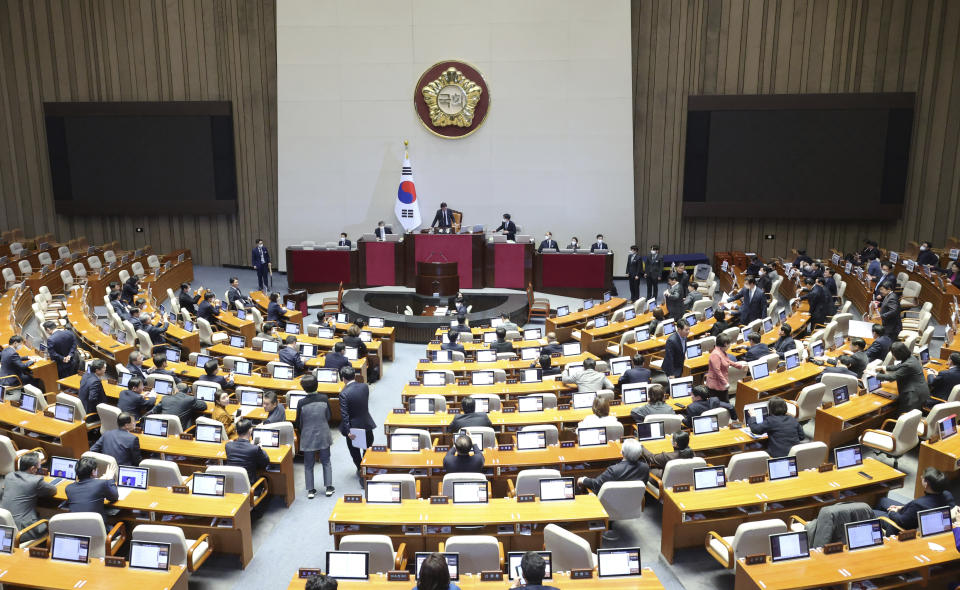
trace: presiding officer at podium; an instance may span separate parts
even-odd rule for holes
[[[511,221],[511,215],[508,213],[504,213],[502,223],[495,231],[505,233],[508,240],[511,241],[515,241],[516,233],[517,229],[515,223]]]
[[[448,209],[446,202],[441,202],[440,209],[438,209],[432,222],[431,227],[435,226],[441,229],[449,228],[452,227],[453,220],[452,211]]]

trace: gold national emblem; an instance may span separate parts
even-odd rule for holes
[[[463,62],[448,61],[436,64],[424,73],[418,82],[415,96],[416,110],[423,124],[433,133],[442,137],[451,138],[463,137],[475,131],[482,123],[489,105],[489,94],[482,76],[476,69]]]

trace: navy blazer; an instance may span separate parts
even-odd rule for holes
[[[79,364],[79,358],[77,352],[77,344],[76,339],[72,332],[65,330],[57,330],[47,338],[47,346],[49,358],[57,363],[58,375],[59,378],[65,378],[75,373]],[[70,362],[65,362],[64,357],[71,356]]]
[[[146,383],[146,374],[141,366],[134,365],[132,362],[126,365],[127,370],[132,374],[132,377],[136,377],[142,379]]]
[[[768,414],[761,423],[750,422],[749,427],[754,434],[767,434],[768,438],[767,451],[771,458],[786,457],[792,447],[804,439],[802,428],[796,419],[788,415],[777,416]]]
[[[105,454],[114,457],[119,465],[137,466],[140,462],[141,456],[139,438],[135,435],[123,429],[118,428],[104,433],[91,448],[92,452]]]
[[[212,326],[215,321],[215,319],[219,312],[219,310],[214,308],[210,302],[205,300],[200,303],[197,309],[197,317],[207,320]]]
[[[70,512],[94,512],[103,516],[105,510],[104,501],[113,502],[118,500],[118,490],[113,480],[90,478],[82,481],[77,481],[66,486],[67,506]]]
[[[33,360],[28,360],[24,361],[19,355],[13,346],[9,346],[0,351],[0,376],[7,377],[0,380],[0,385],[7,386],[18,386],[22,384],[30,374],[29,366],[33,364]],[[20,382],[13,378],[13,376],[19,377]]]
[[[264,421],[264,423],[269,424],[282,422],[286,421],[286,417],[284,405],[278,402],[276,407],[269,413],[267,417]]]
[[[381,228],[378,226],[375,230],[374,234],[376,238],[380,240],[384,240],[386,235],[392,234],[392,229],[385,227]]]
[[[952,367],[941,372],[934,376],[928,377],[931,394],[945,400],[956,385],[960,385],[960,367]]]
[[[669,377],[680,377],[682,374],[685,358],[686,343],[676,331],[668,337],[665,346],[665,352],[662,364],[662,371]]]
[[[762,318],[765,304],[764,291],[757,286],[751,299],[749,288],[744,287],[729,301],[742,300],[739,313],[739,320],[741,324],[748,324],[754,320]]]
[[[891,338],[885,334],[883,334],[874,340],[866,350],[865,353],[869,361],[878,360],[883,360],[888,353],[892,344]]]
[[[253,444],[246,439],[237,439],[226,443],[225,448],[227,459],[226,464],[232,466],[244,468],[247,472],[250,484],[253,485],[257,478],[257,471],[266,469],[270,463],[269,458],[264,450],[258,445]]]
[[[437,226],[441,228],[451,227],[453,222],[453,212],[448,207],[445,212],[442,208],[438,209],[432,222],[431,227]]]
[[[200,300],[200,295],[190,296],[188,292],[181,290],[178,296],[178,299],[181,309],[185,309],[192,314],[196,315],[197,311],[196,307]]]
[[[343,367],[350,365],[350,361],[343,354],[332,351],[325,354],[324,359],[324,368],[333,368],[338,370]]]
[[[84,406],[86,414],[98,412],[96,408],[98,404],[106,402],[106,395],[101,380],[94,374],[89,372],[85,372],[82,377],[80,386],[77,394]]]
[[[137,420],[151,411],[156,403],[144,398],[139,394],[130,390],[122,390],[119,396],[118,406],[122,412],[126,412],[132,415]]]
[[[216,383],[223,389],[227,389],[231,386],[226,378],[221,375],[214,375],[212,376],[204,374],[197,378],[196,381],[202,382],[203,381],[209,382]]]
[[[487,414],[482,412],[469,412],[471,413],[460,414],[455,416],[450,425],[449,432],[453,433],[457,433],[460,429],[470,427],[492,427],[493,426]]]
[[[259,248],[257,247],[252,248],[251,257],[252,266],[259,269],[261,267],[271,263],[270,255],[268,249],[264,246]],[[260,252],[262,249],[262,262],[261,259]]]
[[[774,343],[773,349],[782,360],[786,352],[796,350],[795,341],[791,336],[787,336],[781,337]]]
[[[756,344],[749,347],[744,355],[743,359],[746,363],[757,360],[772,353],[769,347],[761,342],[761,343]]]
[[[642,367],[633,367],[624,372],[620,377],[619,382],[620,385],[626,384],[650,382],[651,376],[651,372],[649,369]]]
[[[369,399],[369,388],[367,384],[354,382],[347,383],[340,395],[341,418],[340,431],[344,436],[348,435],[351,428],[370,430],[375,429],[377,425],[370,415],[368,403]]]
[[[283,346],[278,352],[279,360],[293,367],[295,375],[299,375],[304,371],[305,365],[301,356],[296,348],[289,346]]]
[[[543,249],[555,249],[559,250],[559,245],[555,240],[551,239],[552,240],[542,240],[538,247],[538,253],[542,253]]]
[[[118,299],[110,301],[111,306],[116,313],[124,320],[130,320],[130,314],[128,309],[126,305]]]
[[[907,503],[898,511],[892,512],[888,512],[887,516],[899,526],[906,530],[918,528],[918,520],[917,515],[919,511],[947,506],[952,508],[955,504],[954,498],[949,490],[941,493],[928,493]]]
[[[709,410],[717,408],[724,408],[728,410],[731,419],[736,420],[737,416],[736,410],[734,406],[715,397],[711,397],[705,400],[699,400],[691,402],[684,410],[685,416],[683,419],[684,426],[691,427],[693,418],[699,416]]]
[[[164,335],[169,326],[169,322],[162,322],[161,324],[155,325],[148,323],[145,324],[142,329],[148,334],[153,345],[163,344],[165,342]]]
[[[456,447],[452,445],[443,459],[443,465],[445,473],[482,473],[484,462],[484,457],[481,449],[478,445],[474,444],[472,451],[473,455],[462,456],[457,454]]]
[[[269,321],[279,322],[284,318],[285,310],[279,303],[271,301],[268,307],[267,312],[267,316],[266,320]]]

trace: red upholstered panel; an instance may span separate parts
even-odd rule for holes
[[[472,235],[415,234],[415,262],[457,262],[458,266],[459,283],[461,288],[472,288],[473,265],[472,252]]]
[[[600,289],[604,288],[606,255],[572,254],[544,254],[542,258],[542,284],[544,288],[593,288]]]
[[[350,269],[350,250],[293,250],[291,254],[291,268],[287,270],[291,274],[290,283],[338,283],[342,280],[345,284],[351,282]]]
[[[494,247],[494,286],[501,288],[525,289],[524,278],[525,245],[519,244],[496,243]]]
[[[366,284],[373,286],[397,285],[397,280],[395,270],[395,250],[398,243],[392,242],[366,242]]]

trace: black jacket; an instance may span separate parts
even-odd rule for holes
[[[199,295],[190,296],[188,292],[181,290],[178,296],[178,301],[181,309],[185,309],[193,315],[197,315],[197,304],[199,303],[201,296]]]
[[[516,224],[512,220],[502,222],[501,224],[495,231],[503,230],[506,234],[507,240],[515,240],[516,232]]]
[[[906,530],[918,528],[918,512],[934,508],[944,507],[944,506],[952,508],[955,504],[954,498],[949,490],[941,493],[928,493],[907,503],[898,511],[888,512],[887,516],[899,526]]]
[[[723,408],[727,409],[732,419],[737,419],[736,411],[734,406],[715,397],[711,397],[705,400],[699,400],[691,402],[684,410],[685,415],[683,419],[684,426],[689,427],[692,425],[692,419],[700,415],[709,410],[717,408]]]
[[[344,387],[339,396],[341,411],[340,431],[344,436],[348,435],[351,428],[357,428],[371,430],[377,426],[369,412],[369,386],[363,383],[351,382]]]
[[[144,415],[150,412],[156,403],[144,398],[139,394],[130,390],[122,390],[119,396],[118,406],[122,412],[126,412],[132,415],[137,420]]]
[[[960,383],[960,367],[951,367],[929,378],[930,394],[945,400],[954,387]]]
[[[665,351],[662,366],[662,371],[669,377],[681,377],[685,359],[686,344],[676,331],[668,337],[665,346]]]
[[[13,346],[9,346],[0,351],[0,376],[6,377],[0,380],[0,385],[7,386],[18,386],[30,376],[30,371],[29,367],[33,364],[33,360],[25,360],[21,358]],[[19,381],[13,378],[13,376],[19,377]]]
[[[432,222],[430,227],[437,226],[441,228],[451,227],[453,223],[453,212],[451,209],[447,208],[445,213],[443,209],[438,209]]]
[[[877,378],[882,381],[896,381],[898,390],[898,406],[901,414],[914,409],[921,409],[929,399],[930,391],[919,360],[915,357],[911,356],[904,361],[899,363],[885,373],[878,373]]]
[[[162,414],[175,415],[179,417],[183,429],[185,430],[193,425],[195,416],[204,412],[207,408],[206,402],[200,400],[189,394],[179,392],[174,394],[163,397],[161,401],[156,405],[151,413],[156,414]]]
[[[227,460],[225,465],[240,467],[244,468],[247,472],[251,486],[256,480],[258,471],[266,469],[269,464],[269,458],[264,450],[246,439],[238,439],[226,443],[225,448]]]
[[[271,301],[268,306],[267,310],[267,314],[266,321],[271,321],[278,322],[282,320],[284,316],[285,310],[279,303]]]
[[[866,350],[865,353],[869,361],[878,360],[884,360],[889,351],[892,344],[891,337],[884,334],[875,339]]]
[[[303,373],[305,366],[305,364],[298,350],[291,346],[283,346],[278,352],[279,360],[293,367],[295,375],[299,375]]]
[[[751,422],[749,426],[751,431],[755,434],[767,434],[768,440],[767,453],[773,458],[786,457],[792,447],[804,439],[802,429],[798,421],[790,415],[777,416],[769,415],[764,418],[762,423]]]
[[[119,465],[137,466],[140,462],[141,458],[139,439],[137,436],[125,430],[119,428],[104,433],[91,448],[92,452],[105,454],[114,457]]]
[[[90,478],[85,480],[72,483],[66,486],[67,507],[70,512],[94,512],[104,516],[104,501],[113,502],[118,500],[118,491],[114,481],[101,479]]]
[[[796,350],[795,340],[790,336],[785,336],[777,339],[774,344],[773,349],[782,360],[786,352]]]
[[[643,367],[633,367],[624,372],[620,377],[618,382],[621,386],[626,384],[650,382],[651,376],[651,371]]]
[[[742,360],[746,362],[749,362],[757,360],[772,353],[769,347],[761,342],[757,344],[750,346],[747,350]]]
[[[891,338],[897,338],[902,328],[902,324],[900,315],[901,309],[896,293],[891,291],[887,295],[882,301],[880,305],[879,312],[884,329],[884,333]]]
[[[79,356],[77,353],[77,342],[73,333],[67,330],[57,330],[47,338],[47,348],[50,359],[57,363],[58,378],[64,378],[76,373],[79,363]],[[72,357],[69,363],[63,359],[68,356]]]
[[[468,472],[481,473],[484,465],[484,459],[482,449],[475,443],[472,455],[463,456],[458,455],[454,446],[451,446],[444,458],[443,465],[445,473],[461,473]]]
[[[325,354],[324,359],[324,368],[333,368],[338,370],[345,366],[350,365],[350,361],[343,354],[332,351]]]
[[[212,326],[215,321],[215,319],[219,312],[213,306],[209,301],[202,301],[197,308],[197,317],[207,320]]]
[[[139,290],[138,284],[139,280],[137,277],[133,276],[124,283],[121,292],[120,299],[129,305],[132,305],[138,294]]]
[[[106,402],[106,395],[101,380],[94,374],[89,372],[85,372],[82,377],[80,386],[77,395],[83,404],[86,414],[98,412],[96,408],[98,404]]]
[[[603,484],[609,481],[634,481],[638,480],[646,482],[649,476],[649,465],[645,462],[641,460],[634,462],[630,462],[626,460],[621,461],[605,469],[600,475],[595,478],[587,477],[584,481],[583,486],[595,493],[598,493]]]
[[[363,359],[368,355],[368,349],[365,343],[357,336],[345,336],[341,339],[346,347],[358,348],[358,358]]]
[[[492,427],[492,423],[486,413],[480,412],[473,412],[469,413],[456,415],[452,421],[449,430],[450,432],[455,433],[463,428],[470,427]]]
[[[639,253],[635,254],[632,253],[628,255],[626,267],[626,273],[628,278],[642,275],[643,259]]]

